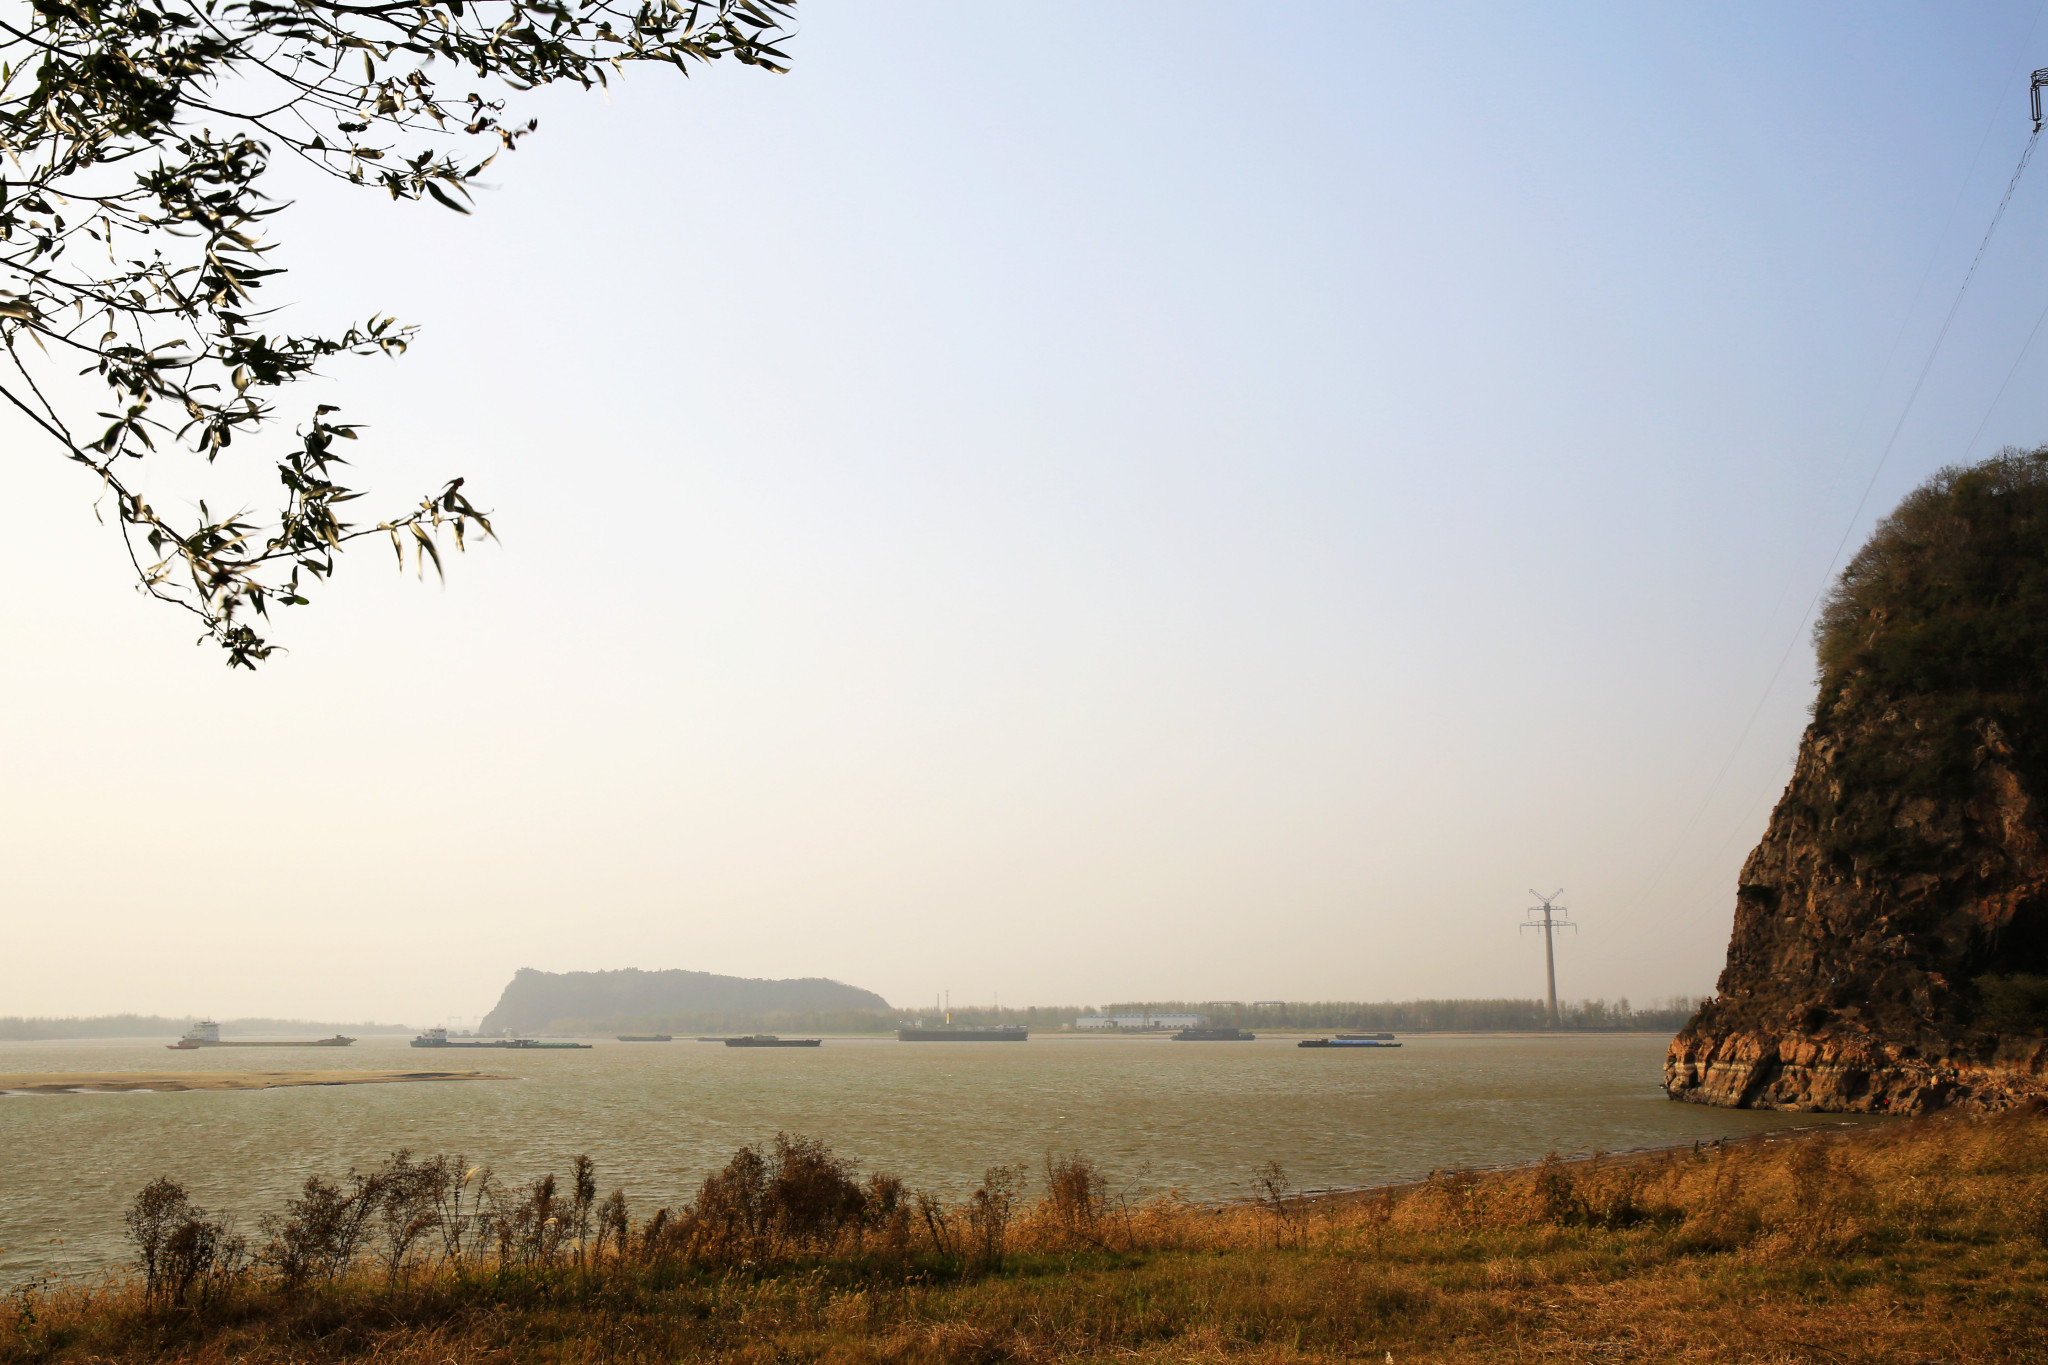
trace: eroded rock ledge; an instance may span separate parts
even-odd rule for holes
[[[1777,1035],[1738,1032],[1721,1035],[1690,1033],[1674,1041],[1666,1062],[1666,1086],[1673,1098],[1728,1107],[1912,1115],[1943,1108],[1996,1112],[2048,1093],[2048,1041],[2012,1039],[1985,1057],[1948,1049],[1925,1054],[1912,1045],[1891,1044],[1869,1037],[1815,1037],[1797,1033]]]

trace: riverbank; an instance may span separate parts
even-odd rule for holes
[[[261,1071],[218,1070],[214,1071],[179,1071],[69,1072],[0,1074],[0,1096],[131,1093],[173,1093],[193,1091],[247,1091],[306,1086],[358,1085],[436,1081],[501,1080],[510,1077],[478,1071],[320,1070]]]
[[[676,1211],[598,1198],[594,1178],[519,1185],[453,1203],[458,1221],[423,1234],[413,1225],[381,1216],[332,1275],[271,1245],[255,1266],[23,1295],[0,1321],[0,1362],[2037,1360],[2048,1354],[2048,1118],[1938,1119],[1512,1170],[1449,1172],[1401,1189],[1304,1202],[1270,1167],[1255,1200],[1231,1206],[1119,1201],[1086,1160],[1053,1159],[1031,1174],[992,1169],[981,1189],[951,1202],[861,1175],[815,1143],[743,1153]],[[376,1229],[414,1226],[416,1240],[390,1256]]]

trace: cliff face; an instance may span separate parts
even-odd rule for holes
[[[1676,1099],[1744,1107],[1915,1113],[1946,1106],[1993,1110],[2048,1091],[2048,694],[2048,452],[2008,452],[1983,467],[1947,471],[1904,503],[1844,575],[1819,628],[1821,692],[1789,786],[1740,876],[1730,949],[1717,994],[1672,1042],[1665,1086]]]

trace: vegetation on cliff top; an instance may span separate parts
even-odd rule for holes
[[[1831,744],[1830,782],[1805,789],[1821,848],[1844,873],[1907,877],[1921,874],[1953,883],[1966,898],[1992,865],[1971,811],[1990,795],[2010,807],[2015,799],[1985,787],[1988,771],[2016,777],[2024,801],[2048,792],[2048,445],[2031,451],[2009,448],[1978,465],[1945,468],[1899,503],[1841,575],[1815,625],[1819,681],[1812,738]],[[1953,969],[1978,980],[1986,1020],[2009,1032],[2032,1032],[2048,1022],[2048,1009],[2034,1007],[2048,964],[2048,925],[2028,911],[1966,950]]]
[[[1904,499],[1848,565],[1827,598],[1814,629],[1820,688],[1814,705],[1817,733],[1847,739],[1837,762],[1845,794],[1823,818],[1830,852],[1849,862],[1901,871],[1936,870],[1952,857],[1943,840],[1901,836],[1914,822],[1899,816],[1915,799],[1945,800],[1967,795],[1978,758],[1989,748],[2029,780],[2048,772],[2048,445],[2030,452],[2010,448],[1975,466],[1945,468]]]
[[[1848,565],[1826,599],[1815,628],[1823,707],[1865,697],[1888,699],[1936,693],[2021,700],[2039,709],[2048,675],[2048,445],[2029,452],[2010,447],[1978,465],[1944,468],[1903,500]]]
[[[145,1190],[131,1215],[144,1275],[91,1288],[29,1287],[0,1314],[0,1365],[98,1361],[386,1362],[397,1365],[490,1361],[974,1362],[1082,1360],[1602,1360],[1722,1358],[1849,1361],[2043,1359],[2048,1341],[2048,1123],[2039,1107],[1986,1120],[1939,1119],[1611,1161],[1557,1162],[1505,1173],[1445,1172],[1410,1187],[1318,1201],[1292,1197],[1276,1168],[1258,1174],[1247,1202],[1222,1208],[1120,1200],[1085,1159],[1048,1157],[1028,1203],[1017,1171],[996,1168],[968,1198],[949,1201],[855,1169],[804,1138],[743,1150],[684,1207],[635,1218],[623,1192],[601,1199],[593,1169],[502,1186],[456,1159],[404,1160],[339,1183],[315,1179],[249,1243],[190,1205],[169,1180]]]

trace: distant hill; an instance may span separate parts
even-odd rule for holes
[[[872,992],[824,978],[754,979],[683,970],[552,973],[520,968],[480,1027],[487,1033],[508,1029],[516,1033],[717,1032],[761,1030],[870,1031],[891,1027],[897,1014],[884,998]]]

